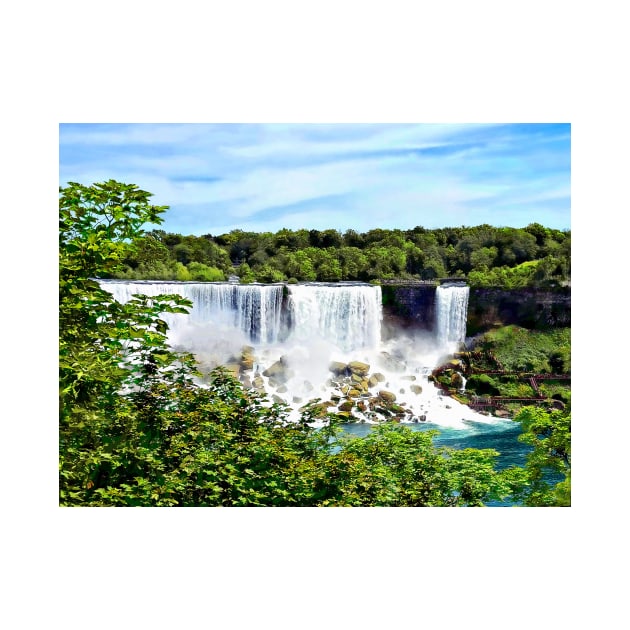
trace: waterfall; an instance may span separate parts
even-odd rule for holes
[[[283,285],[244,285],[213,283],[126,282],[118,281],[102,281],[101,286],[112,294],[117,301],[126,302],[136,293],[152,296],[163,294],[178,294],[192,301],[193,305],[189,316],[170,314],[163,315],[174,337],[178,332],[195,324],[213,324],[216,332],[223,330],[229,334],[231,328],[243,332],[248,340],[258,343],[273,343],[279,340],[281,332],[281,313],[283,293]]]
[[[189,316],[164,314],[173,338],[177,338],[179,333],[195,324],[212,325],[214,331],[229,335],[234,331],[241,331],[249,342],[269,344],[285,340],[308,341],[324,340],[346,351],[368,347],[376,347],[380,341],[382,312],[380,287],[356,284],[319,285],[321,284],[288,285],[288,312],[283,312],[283,285],[250,285],[219,283],[200,283],[101,281],[101,286],[113,294],[117,301],[126,302],[136,293],[152,296],[160,294],[178,294],[192,301],[193,305]]]
[[[136,294],[151,296],[177,294],[193,302],[189,314],[162,314],[169,327],[168,337],[173,349],[193,352],[204,376],[218,365],[230,366],[245,387],[264,391],[271,401],[283,401],[291,410],[291,419],[300,419],[302,406],[311,399],[327,400],[331,411],[344,411],[339,405],[353,404],[352,415],[366,422],[380,421],[387,418],[371,400],[382,389],[396,397],[396,403],[403,411],[402,422],[421,421],[465,429],[465,419],[488,423],[487,417],[474,412],[452,398],[442,396],[428,379],[431,369],[465,337],[469,287],[462,285],[446,285],[436,288],[434,335],[409,333],[401,328],[400,335],[381,341],[382,296],[380,287],[362,283],[253,284],[102,280],[100,285],[122,303]],[[331,365],[348,365],[352,362],[365,363],[372,375],[381,374],[376,382],[361,386],[361,394],[350,396],[351,390],[359,387],[358,381],[343,371],[331,370]],[[247,362],[244,358],[245,346],[250,346]]]
[[[437,287],[436,292],[436,332],[437,340],[440,345],[450,346],[465,341],[469,287],[464,285],[446,285]]]
[[[335,285],[289,285],[289,306],[292,323],[291,339],[304,341],[320,339],[331,343],[345,351],[350,351],[361,348],[374,348],[380,343],[381,333],[382,308],[381,289],[377,286],[351,284],[345,285],[340,283]]]

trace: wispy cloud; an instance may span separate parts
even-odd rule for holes
[[[136,184],[153,193],[156,204],[170,205],[163,228],[173,232],[218,234],[237,228],[258,231],[289,228],[366,230],[376,228],[489,224],[521,226],[534,221],[559,229],[570,228],[570,125],[433,125],[412,124],[330,125],[187,124],[65,125],[60,127],[60,184],[75,180],[86,184],[111,178]]]

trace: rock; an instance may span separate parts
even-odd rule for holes
[[[269,377],[273,377],[277,382],[283,383],[287,380],[292,376],[292,372],[287,366],[285,360],[284,362],[282,357],[280,360],[273,363],[270,367],[263,371],[263,375]]]
[[[375,375],[371,375],[373,376],[370,376],[367,382],[368,382],[368,387],[374,387],[379,384],[379,380]]]
[[[240,362],[240,366],[243,371],[245,371],[253,369],[254,361],[254,356],[248,357],[243,356]]]
[[[402,377],[402,380],[415,381],[416,381],[416,376],[414,375],[406,375]]]
[[[355,389],[351,389],[347,392],[347,396],[350,398],[355,398],[360,396],[361,394],[361,392],[359,390]]]
[[[464,383],[462,375],[458,372],[454,372],[451,377],[451,385],[457,389],[461,389],[463,387]]]
[[[376,379],[377,382],[383,382],[387,379],[386,378],[383,374],[379,372],[376,372],[371,376]]]
[[[272,398],[275,403],[277,403],[284,404],[285,402],[283,399],[275,394],[273,394]]]
[[[243,346],[241,353],[240,364],[243,371],[249,370],[253,369],[254,361],[255,363],[254,348],[251,346]]]
[[[378,395],[381,400],[385,400],[387,402],[393,402],[396,400],[396,396],[394,393],[384,390],[379,390]]]
[[[349,363],[347,367],[353,375],[367,376],[370,368],[369,364],[357,361],[354,361]]]
[[[412,392],[417,395],[421,394],[422,392],[422,387],[418,385],[411,385],[410,388],[411,392]]]
[[[392,356],[386,352],[381,352],[381,362],[384,367],[391,371],[398,372],[404,371],[405,367],[404,363]]]
[[[385,407],[379,406],[375,406],[373,410],[376,413],[386,417],[387,418],[391,417],[393,415],[391,411]]]
[[[355,420],[352,415],[351,412],[347,411],[341,411],[336,413],[336,415],[340,417],[346,422],[355,422]]]
[[[405,393],[405,389],[404,388],[400,388],[399,392],[400,394],[404,394]]]
[[[328,407],[335,406],[331,401],[323,402],[310,401],[309,403],[301,407],[299,411],[304,412],[310,410],[314,418],[321,418],[326,416],[328,412]]]
[[[361,400],[357,402],[357,407],[361,412],[365,412],[367,409],[366,403],[362,400]]]
[[[230,372],[237,379],[240,373],[240,364],[236,363],[229,363],[223,366],[228,372]]]
[[[301,403],[303,399],[302,398],[297,396],[293,396],[292,400],[294,404],[295,403]]]
[[[329,364],[329,371],[338,376],[342,376],[347,375],[348,371],[346,364],[341,362],[334,361]]]
[[[338,407],[339,410],[343,412],[344,411],[351,411],[354,405],[353,401],[348,400],[341,403]]]
[[[361,375],[355,374],[357,373],[352,373],[351,376],[351,381],[353,384],[360,383],[364,380]]]
[[[286,386],[287,385],[281,385],[281,386],[277,388],[277,392],[280,393],[286,393],[288,390]]]
[[[309,381],[305,380],[304,380],[303,384],[304,388],[304,390],[308,392],[313,391],[314,387],[313,386]]]

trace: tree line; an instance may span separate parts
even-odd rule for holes
[[[287,423],[288,409],[247,388],[219,367],[208,386],[200,385],[194,356],[174,351],[167,343],[167,323],[161,318],[164,312],[186,313],[192,303],[176,295],[138,296],[122,305],[93,278],[118,275],[137,252],[137,243],[145,238],[141,227],[148,222],[160,224],[165,207],[150,204],[150,194],[131,185],[110,181],[89,186],[73,183],[60,190],[59,270],[59,504],[66,506],[480,506],[494,498],[509,497],[526,505],[570,505],[570,411],[523,410],[521,439],[533,448],[525,467],[497,469],[495,450],[437,448],[431,432],[415,432],[402,425],[388,424],[375,428],[367,438],[344,436],[331,416],[329,425],[320,430],[312,427],[313,414],[306,410],[298,422]],[[543,472],[553,470],[562,477],[561,483],[549,484]]]
[[[570,284],[571,230],[555,230],[533,222],[524,228],[494,227],[487,224],[471,227],[428,229],[419,226],[410,230],[375,229],[362,233],[351,230],[283,230],[259,233],[236,230],[220,235],[186,236],[156,229],[136,239],[115,278],[196,281],[223,281],[236,274],[243,283],[255,282],[342,281],[377,282],[381,280],[402,279],[433,280],[448,277],[462,277],[473,287],[495,287],[506,288],[533,287],[548,288]]]

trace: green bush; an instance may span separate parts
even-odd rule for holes
[[[489,395],[493,396],[498,395],[500,391],[496,381],[493,378],[486,374],[480,374],[478,375],[471,375],[467,380],[466,385],[466,389],[470,391],[471,390],[483,395]]]
[[[188,263],[188,269],[192,280],[209,282],[220,281],[225,281],[225,274],[218,268],[208,266],[202,263],[194,262]]]

